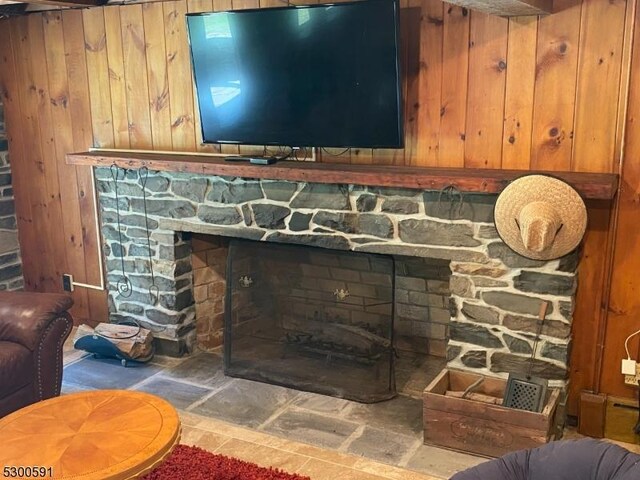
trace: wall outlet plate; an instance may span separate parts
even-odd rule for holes
[[[635,375],[631,375],[625,374],[624,377],[624,383],[627,385],[636,386],[640,386],[640,364],[636,362],[635,367],[636,371]]]
[[[635,376],[636,372],[636,361],[631,359],[623,359],[622,361],[621,370],[622,374]]]
[[[63,286],[63,290],[66,291],[70,292],[74,291],[73,276],[70,274],[63,274],[62,279]]]

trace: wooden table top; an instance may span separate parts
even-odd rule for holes
[[[165,400],[146,393],[120,390],[96,390],[61,396],[31,405],[0,419],[0,476],[4,467],[44,467],[48,470],[44,478],[88,480],[117,480],[133,478],[148,471],[164,459],[178,442],[180,437],[180,422],[176,410]]]

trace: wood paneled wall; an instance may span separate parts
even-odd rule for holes
[[[281,0],[181,0],[42,13],[0,21],[0,89],[6,108],[25,276],[28,289],[59,292],[62,272],[71,272],[80,282],[98,282],[94,219],[90,170],[64,164],[64,153],[92,146],[158,150],[219,151],[220,147],[199,145],[199,128],[192,86],[184,14],[188,12],[281,6]],[[404,150],[379,150],[355,149],[341,156],[322,155],[320,161],[428,166],[476,167],[610,172],[617,171],[621,156],[627,85],[636,0],[555,0],[557,13],[543,18],[502,18],[469,11],[435,0],[402,0],[401,16],[406,142]],[[572,381],[573,392],[593,386],[595,345],[607,262],[605,251],[611,206],[594,204],[590,206],[590,225],[585,244],[575,318]],[[79,289],[74,293],[76,318],[96,322],[106,319],[106,298],[104,293]],[[617,376],[603,387],[620,394],[621,379]],[[606,354],[616,359],[621,356],[616,347]],[[222,152],[238,151],[238,147],[224,146]]]
[[[624,159],[619,197],[619,209],[617,219],[617,228],[614,245],[613,268],[604,342],[595,353],[597,357],[601,348],[604,353],[602,360],[602,374],[599,380],[603,391],[626,397],[638,397],[638,388],[622,385],[620,371],[620,358],[626,358],[624,343],[627,336],[640,330],[640,186],[640,132],[638,125],[640,118],[640,27],[640,8],[636,14],[630,82],[630,88],[624,150]],[[629,344],[630,353],[637,361],[640,354],[640,337],[636,336]]]

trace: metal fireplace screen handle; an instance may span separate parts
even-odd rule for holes
[[[148,288],[150,298],[153,305],[157,305],[159,298],[159,288],[156,284],[154,271],[150,238],[150,234],[148,213],[147,209],[146,186],[149,174],[147,166],[144,166],[140,168],[138,173],[142,189],[143,197],[143,202],[147,248],[148,263],[151,276],[151,284]]]
[[[119,205],[119,197],[118,186],[120,169],[114,162],[110,167],[110,171],[114,184],[116,214],[118,237],[119,246],[122,247],[123,244],[122,239],[121,219]],[[119,295],[125,298],[127,298],[131,296],[133,292],[132,286],[125,270],[124,255],[120,254],[121,268],[121,278],[117,281],[116,288]],[[124,180],[126,173],[124,169],[122,169],[123,174],[122,179]]]

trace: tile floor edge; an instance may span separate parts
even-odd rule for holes
[[[324,449],[314,445],[287,439],[279,436],[230,423],[220,419],[216,419],[180,409],[177,409],[182,421],[186,417],[196,417],[199,423],[193,424],[185,422],[186,426],[231,437],[258,445],[265,446],[289,453],[304,456],[361,472],[374,473],[368,470],[364,470],[326,459],[321,455],[312,455],[277,446],[266,444],[257,440],[256,437],[277,438],[281,439],[290,445],[300,446],[304,449],[315,453],[328,452],[335,455],[354,459],[356,465],[366,464],[372,466],[379,466],[382,473],[376,473],[376,475],[395,480],[402,477],[388,475],[384,472],[390,471],[400,475],[410,473],[412,478],[427,480],[445,480],[445,477],[438,477],[376,461],[368,458],[348,453]],[[223,424],[227,430],[221,432],[214,427],[208,429],[206,424]]]

